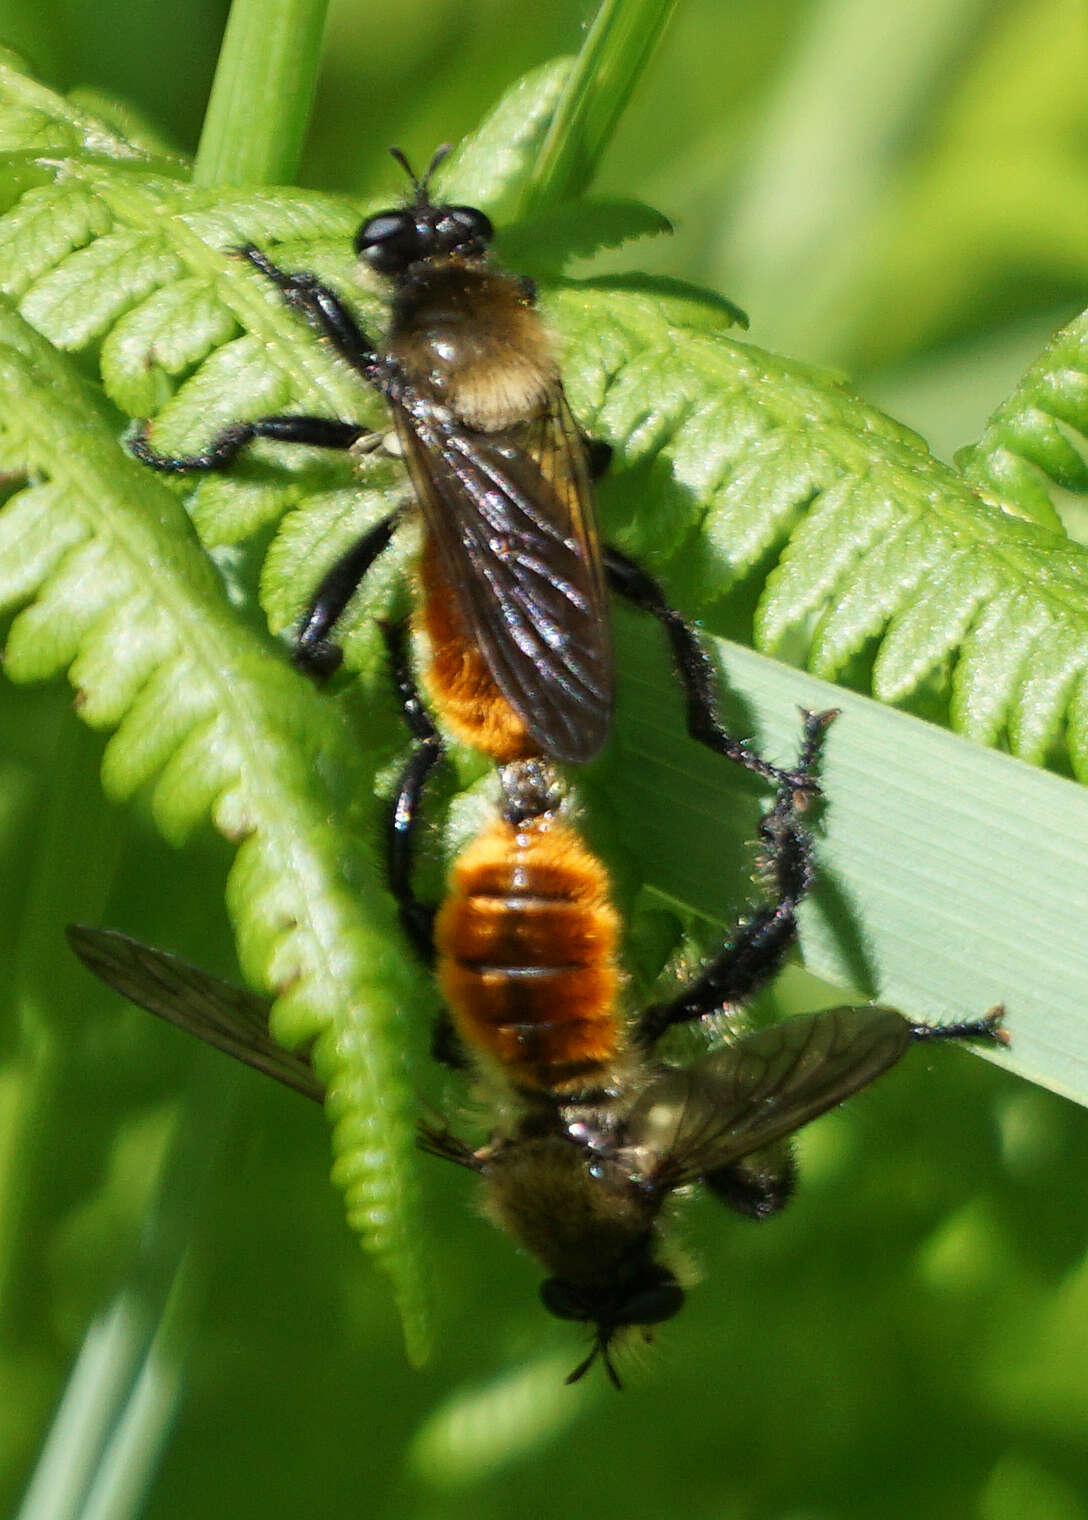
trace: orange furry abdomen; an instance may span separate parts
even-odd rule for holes
[[[502,764],[535,756],[540,748],[530,738],[526,725],[499,690],[461,615],[453,590],[443,572],[432,538],[426,534],[419,569],[422,595],[419,619],[429,645],[430,659],[423,682],[444,727],[460,740]]]
[[[498,1063],[510,1080],[527,1089],[554,1092],[591,1089],[615,1059],[622,1039],[617,1009],[618,975],[615,956],[619,921],[609,899],[607,873],[569,825],[549,815],[516,824],[498,820],[464,851],[452,868],[449,891],[436,919],[437,978],[458,1033],[468,1047]]]

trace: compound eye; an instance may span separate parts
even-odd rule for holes
[[[636,1292],[623,1303],[616,1317],[617,1323],[642,1325],[657,1324],[674,1316],[683,1305],[685,1297],[683,1289],[674,1281],[666,1281]]]
[[[370,218],[360,226],[354,241],[355,253],[379,273],[394,274],[420,256],[420,238],[414,217],[405,211],[395,210],[380,213]]]
[[[562,1279],[553,1277],[544,1281],[540,1288],[540,1296],[545,1308],[553,1315],[565,1320],[585,1321],[591,1318],[583,1302],[570,1285]]]
[[[443,214],[436,233],[447,248],[465,248],[474,246],[482,249],[490,245],[494,235],[493,226],[487,215],[475,207],[454,205],[443,208]]]

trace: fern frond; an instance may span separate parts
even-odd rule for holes
[[[747,574],[764,581],[749,636],[769,653],[788,648],[819,674],[864,683],[885,702],[923,703],[969,735],[1039,762],[1062,736],[1076,768],[1088,748],[1078,691],[1088,652],[1088,558],[1080,547],[993,505],[929,453],[920,439],[857,399],[837,380],[730,340],[723,332],[728,311],[692,291],[587,284],[554,286],[544,300],[564,340],[567,382],[583,422],[617,447],[617,472],[610,503],[618,535],[627,547],[665,566],[683,556],[682,577],[702,601],[720,599]],[[75,348],[99,344],[104,383],[120,408],[160,402],[155,437],[161,449],[191,450],[229,419],[290,407],[381,423],[381,407],[229,249],[256,240],[293,267],[315,268],[358,307],[370,328],[382,321],[378,299],[356,289],[348,246],[355,215],[335,198],[276,191],[213,198],[168,178],[67,159],[53,185],[32,191],[0,221],[0,273],[21,296],[22,311],[57,344]],[[327,512],[330,491],[351,486],[346,466],[313,465],[306,451],[256,450],[227,478],[204,479],[192,490],[191,511],[207,543],[235,542],[293,510],[263,578],[263,598],[281,626],[306,598],[290,563],[290,544],[324,541],[323,529],[292,520],[299,511]],[[1075,326],[1025,383],[1024,394],[1062,397],[1047,433],[1047,461],[1065,484],[1083,480],[1083,466],[1058,426],[1084,426],[1088,400],[1072,360],[1083,338]],[[45,214],[66,206],[48,250],[34,236]],[[379,469],[372,486],[391,506],[397,482]],[[636,513],[650,470],[658,510]]]
[[[435,177],[435,191],[442,196],[450,195],[453,185],[467,203],[485,208],[496,222],[508,221],[516,212],[538,152],[548,132],[557,104],[570,78],[575,60],[571,57],[556,58],[524,75],[503,96],[476,130],[458,143]]]
[[[29,152],[35,154],[80,152],[121,160],[147,160],[158,146],[116,130],[105,120],[75,100],[68,100],[39,83],[28,74],[22,60],[8,49],[0,48],[0,151],[7,153]]]
[[[717,334],[695,331],[650,295],[567,288],[555,296],[555,317],[572,339],[567,384],[587,426],[616,444],[643,489],[650,467],[662,509],[618,528],[628,548],[683,564],[704,599],[720,598],[747,573],[766,567],[752,630],[756,646],[772,653],[787,647],[821,677],[862,679],[883,702],[908,703],[923,693],[962,733],[991,745],[1003,737],[1016,755],[1040,763],[1064,728],[1070,761],[1082,776],[1087,741],[1080,687],[1088,661],[1088,552],[1061,536],[981,498],[956,472],[933,457],[918,437],[865,404],[837,381]],[[1064,391],[1063,423],[1088,430],[1088,387],[1071,382]],[[1071,448],[1053,427],[1053,460],[1061,443],[1063,480],[1078,481]]]
[[[957,459],[966,479],[981,491],[1001,495],[1045,527],[1061,527],[1053,505],[1051,485],[1075,492],[1088,492],[1088,313],[1084,313],[1056,334],[1025,374],[1016,388],[990,419],[978,443],[960,452]]]
[[[628,548],[665,566],[683,553],[682,575],[701,601],[721,599],[744,576],[758,572],[764,581],[750,635],[768,653],[788,647],[819,675],[862,681],[884,702],[923,702],[968,735],[1039,762],[1061,736],[1076,767],[1088,746],[1076,693],[1088,656],[1088,555],[1076,545],[981,498],[913,434],[864,404],[837,380],[731,340],[723,331],[730,312],[694,291],[591,283],[555,285],[544,302],[564,340],[567,383],[584,424],[615,444],[618,464],[610,501],[618,535]],[[131,411],[159,402],[155,437],[161,449],[190,451],[230,419],[287,409],[314,410],[380,425],[381,406],[229,249],[256,240],[293,267],[315,268],[360,309],[365,326],[381,324],[380,302],[355,286],[349,250],[353,211],[331,197],[269,191],[220,199],[160,177],[67,160],[56,185],[31,192],[0,223],[0,275],[20,277],[22,311],[57,344],[77,348],[99,344],[103,379],[117,405]],[[286,546],[325,536],[291,517],[327,509],[328,491],[351,487],[347,464],[314,463],[306,451],[255,450],[229,477],[204,479],[192,490],[191,511],[207,543],[234,542],[291,513],[263,579],[264,601],[282,627],[306,600]],[[54,239],[49,268],[30,249],[46,197],[73,196],[66,240]],[[1071,446],[1052,424],[1050,457],[1066,482],[1080,480]],[[1062,393],[1061,423],[1084,423],[1085,396],[1070,382]],[[390,507],[397,496],[396,478],[378,465],[370,485]],[[359,636],[361,603],[348,636],[368,665],[374,642]],[[650,468],[659,509],[637,512]],[[1062,348],[1046,372],[1074,373]],[[330,557],[347,533],[328,540]]]
[[[345,1190],[350,1220],[395,1279],[409,1334],[418,1350],[421,1295],[414,1259],[413,1106],[403,1067],[419,988],[397,952],[391,911],[358,838],[354,797],[370,790],[339,714],[239,619],[173,495],[121,453],[113,429],[64,360],[7,308],[0,322],[0,372],[5,396],[0,447],[5,468],[29,479],[0,512],[0,602],[18,610],[6,646],[6,670],[17,681],[69,673],[86,721],[115,730],[106,749],[102,778],[115,798],[149,787],[152,810],[166,837],[179,840],[207,817],[238,847],[227,890],[243,968],[254,985],[276,993],[272,1028],[287,1049],[311,1046],[315,1067],[328,1084],[337,1180]]]

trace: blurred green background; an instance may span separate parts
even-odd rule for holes
[[[344,1225],[321,1114],[90,988],[56,937],[66,916],[99,917],[231,974],[221,903],[227,848],[210,839],[179,857],[138,820],[85,802],[102,745],[70,716],[68,691],[0,692],[0,996],[13,1012],[0,1022],[0,1507],[14,1512],[47,1433],[52,1437],[25,1515],[56,1520],[90,1450],[107,1454],[84,1517],[153,1516],[549,1516],[589,1507],[596,1515],[764,1520],[978,1516],[985,1520],[1088,1520],[1088,1271],[1083,1204],[1088,1115],[964,1055],[926,1052],[801,1138],[802,1190],[782,1218],[757,1228],[701,1200],[686,1213],[682,1239],[703,1280],[618,1398],[601,1378],[563,1388],[581,1343],[536,1306],[537,1271],[476,1217],[470,1176],[421,1160],[435,1242],[436,1355],[421,1373],[406,1367],[392,1304]],[[1081,0],[823,0],[690,0],[678,11],[605,160],[598,188],[651,201],[674,219],[676,234],[613,257],[717,287],[750,312],[754,342],[849,372],[868,396],[927,435],[942,455],[969,441],[1052,329],[1084,307],[1088,281],[1088,15]],[[387,144],[424,161],[437,141],[462,135],[522,71],[579,45],[591,6],[556,0],[531,8],[501,0],[334,2],[303,183],[359,195],[402,190]],[[22,51],[49,84],[123,96],[187,151],[194,148],[227,7],[197,0],[1,0],[0,39]]]

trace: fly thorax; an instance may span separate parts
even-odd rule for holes
[[[453,262],[429,268],[397,294],[387,348],[419,390],[448,406],[468,429],[488,432],[499,431],[542,414],[558,382],[550,340],[534,308],[526,299],[520,283],[507,276]]]

